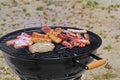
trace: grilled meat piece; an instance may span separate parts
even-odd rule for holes
[[[62,30],[62,32],[63,32],[70,35],[70,36],[74,36],[75,38],[76,34],[70,31],[66,30]]]
[[[6,42],[6,44],[7,46],[14,45],[14,44],[17,39],[12,39],[14,40],[10,40]]]
[[[66,41],[63,41],[62,44],[63,45],[68,48],[71,49],[73,48],[73,45],[70,43]]]
[[[49,33],[52,29],[48,26],[44,26],[40,29],[45,33]]]
[[[48,36],[53,42],[57,43],[61,43],[62,39],[59,38],[58,35],[59,34],[63,31],[62,30],[61,28],[57,28],[54,30],[47,26],[44,26],[44,28],[43,26],[41,30],[45,33],[47,34],[45,35],[49,35]]]
[[[62,39],[61,39],[53,34],[49,34],[49,37],[53,42],[57,43],[61,43]]]
[[[51,39],[47,36],[49,35],[44,34],[36,33],[38,32],[33,32],[32,35],[32,39],[33,43],[40,42],[51,42]]]
[[[54,44],[53,44],[49,42],[40,42],[42,43],[39,42],[37,43],[36,43],[29,47],[30,52],[32,53],[36,53],[37,52],[42,53],[46,52],[51,51],[55,48]]]
[[[87,31],[85,30],[79,30],[71,29],[67,29],[67,30],[72,32],[75,33],[87,33]]]
[[[6,44],[7,46],[12,45],[14,45],[14,48],[19,49],[17,48],[22,48],[32,45],[33,43],[31,40],[31,36],[25,33],[20,33],[22,34],[16,37],[18,38],[11,40],[7,41]]]

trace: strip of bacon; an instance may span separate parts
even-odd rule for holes
[[[31,36],[23,32],[22,34],[21,32],[21,36],[30,37],[31,37]]]
[[[19,48],[23,48],[29,45],[27,44],[30,43],[22,39],[18,39],[15,43],[14,46],[17,50]]]
[[[7,46],[14,45],[14,44],[17,39],[12,39],[14,40],[10,40],[6,42],[6,44]]]
[[[16,39],[10,40],[6,42],[7,47],[8,46],[11,45],[15,45],[13,46],[17,49],[18,48],[24,48],[24,47],[32,45],[33,43],[31,40],[31,36],[25,33],[21,33],[21,35],[16,37],[18,38]]]
[[[31,40],[30,36],[29,38],[24,36],[17,36],[17,39],[29,40]]]

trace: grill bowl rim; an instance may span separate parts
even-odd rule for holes
[[[87,29],[88,34],[89,34],[95,37],[99,42],[99,43],[95,48],[90,50],[86,52],[81,55],[73,56],[68,57],[54,58],[35,58],[23,56],[25,57],[22,56],[19,56],[19,57],[15,55],[10,54],[3,49],[1,47],[3,46],[0,46],[1,49],[3,52],[11,57],[17,58],[16,57],[20,59],[24,59],[33,60],[59,60],[68,59],[80,57],[85,55],[83,54],[87,54],[91,53],[99,48],[102,43],[102,40],[100,36],[99,36],[95,33],[88,30]],[[19,32],[23,33],[22,32],[29,30],[32,30],[36,28],[37,29],[41,27],[35,27],[33,28],[26,28],[25,30],[23,29],[17,30],[9,33],[5,35],[0,38],[0,44],[1,44],[3,39],[8,36],[15,33]],[[64,28],[68,29],[67,28],[77,29],[81,30],[81,28],[79,28],[68,26],[70,27],[66,26],[48,26],[52,28],[60,27],[66,29]]]

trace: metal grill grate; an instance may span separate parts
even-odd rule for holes
[[[68,57],[72,57],[76,56],[80,55],[79,56],[86,53],[90,52],[98,48],[101,44],[101,42],[102,42],[100,37],[93,33],[88,31],[88,33],[90,36],[90,40],[91,44],[83,48],[75,47],[74,48],[70,50],[71,49],[68,49],[60,44],[56,44],[55,47],[55,49],[53,51],[41,54],[37,53],[35,54],[31,54],[28,49],[29,48],[17,49],[16,49],[12,46],[6,46],[5,42],[12,39],[16,38],[16,36],[22,34],[20,33],[24,32],[24,28],[23,30],[16,31],[8,34],[1,38],[0,41],[0,46],[1,50],[8,54],[15,56],[24,57],[34,58],[38,58],[53,59],[58,59]],[[31,32],[41,32],[40,29],[40,27],[36,27],[38,28],[28,28],[26,29],[26,33],[31,34],[33,33]],[[61,27],[65,29],[69,28],[71,27]],[[70,28],[73,29],[79,29],[77,28]],[[57,26],[53,27],[51,28],[57,28],[55,27]]]

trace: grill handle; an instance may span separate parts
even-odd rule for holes
[[[76,60],[77,63],[86,70],[90,70],[101,66],[105,64],[106,62],[107,61],[93,54],[90,54],[90,58],[91,57],[97,60],[97,61],[92,62],[86,65],[80,63],[79,60]]]

